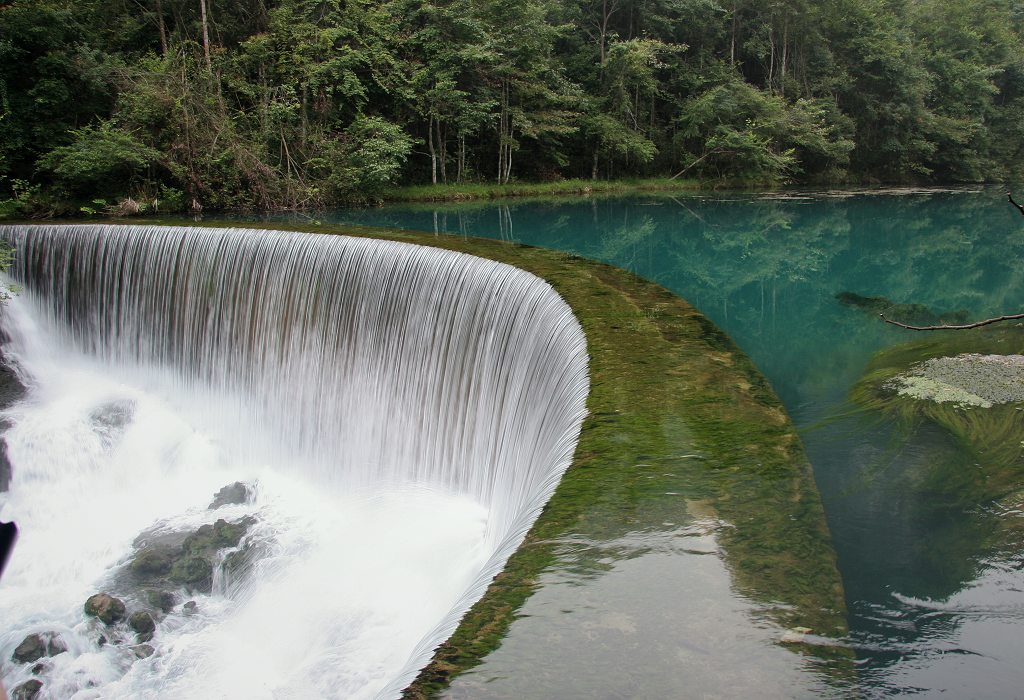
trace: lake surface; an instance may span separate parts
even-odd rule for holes
[[[447,234],[488,237],[555,249],[606,262],[662,284],[691,302],[733,337],[769,379],[800,430],[820,488],[838,557],[850,615],[850,637],[838,642],[855,650],[862,694],[871,697],[911,694],[917,697],[1019,697],[1024,676],[1024,552],[1019,535],[1021,512],[992,502],[921,487],[923,475],[937,462],[967,471],[979,468],[972,456],[936,425],[920,424],[904,429],[851,402],[848,394],[878,351],[924,338],[880,322],[876,308],[865,309],[838,301],[839,292],[888,299],[882,305],[899,320],[900,304],[920,304],[936,317],[981,319],[1024,309],[1024,218],[1007,203],[1002,189],[958,190],[666,195],[482,204],[398,206],[318,215],[323,222],[398,227]],[[514,637],[474,674],[506,679],[529,654]],[[633,560],[618,569],[623,584],[616,594],[642,590],[642,564]],[[528,601],[523,625],[544,605],[559,606],[557,599]],[[1024,472],[1019,454],[1000,466],[1014,473]],[[812,683],[799,695],[825,692]],[[712,695],[733,696],[721,687],[707,689]],[[529,677],[517,692],[531,692]]]

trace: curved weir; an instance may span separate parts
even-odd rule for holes
[[[58,631],[71,651],[51,658],[53,687],[67,696],[92,684],[133,696],[200,695],[265,696],[276,690],[336,697],[393,697],[414,676],[522,540],[569,464],[579,435],[589,386],[585,336],[571,311],[545,281],[515,268],[468,255],[396,242],[338,236],[228,229],[64,225],[0,227],[0,236],[18,250],[10,277],[22,289],[5,310],[6,353],[29,388],[27,399],[7,410],[11,491],[0,495],[0,518],[17,520],[24,533],[2,583],[0,649],[8,654],[29,632]],[[87,595],[100,590],[122,593],[129,605],[143,598],[124,574],[141,532],[158,534],[231,516],[256,518],[246,537],[262,554],[247,578],[214,573],[212,595],[199,597],[196,616],[169,615],[158,625],[153,656],[135,663],[118,644],[99,645],[81,607]],[[256,485],[254,502],[209,512],[211,493],[237,479]],[[8,688],[31,676],[16,667],[4,678]]]

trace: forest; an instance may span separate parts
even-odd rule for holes
[[[288,210],[380,201],[401,185],[670,178],[734,184],[948,183],[1014,180],[1021,174],[1024,143],[1024,3],[1012,0],[332,0],[0,0],[0,217],[147,210]]]

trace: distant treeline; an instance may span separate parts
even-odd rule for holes
[[[1017,0],[212,0],[0,0],[0,212],[97,207],[132,199],[144,206],[283,209],[380,198],[398,184],[602,179],[673,176],[745,182],[969,182],[1015,178],[1021,171],[1024,133],[1024,6]]]

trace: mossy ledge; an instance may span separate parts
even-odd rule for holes
[[[248,224],[244,227],[384,238],[464,252],[519,267],[546,279],[573,308],[587,336],[590,357],[591,395],[574,462],[517,552],[402,696],[406,698],[436,697],[456,675],[472,668],[499,645],[519,609],[535,588],[540,574],[556,560],[557,540],[572,536],[595,509],[618,510],[625,521],[644,527],[645,515],[637,506],[645,489],[664,494],[663,476],[686,491],[667,502],[662,494],[649,505],[686,511],[696,501],[731,526],[721,530],[721,547],[737,593],[763,605],[767,615],[782,627],[808,627],[821,637],[842,637],[846,631],[846,611],[835,556],[810,466],[784,408],[764,378],[732,340],[686,302],[665,289],[622,270],[573,255],[504,242],[388,229],[278,224]],[[790,648],[820,659],[826,675],[847,677],[849,654],[840,647],[796,644]],[[142,223],[181,225],[181,221],[138,221]]]

